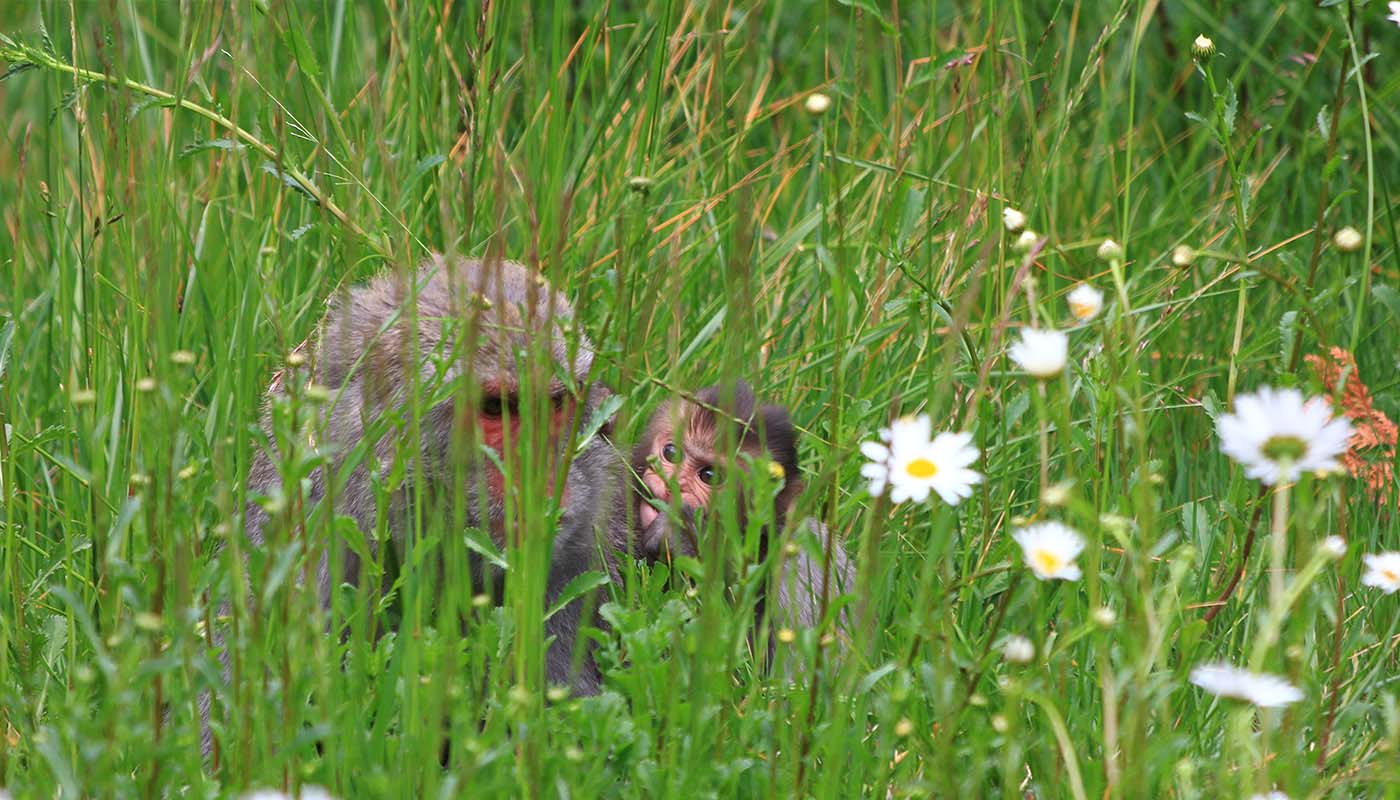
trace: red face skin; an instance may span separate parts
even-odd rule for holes
[[[653,497],[662,503],[668,503],[672,500],[671,487],[679,488],[681,505],[696,509],[706,507],[714,491],[721,484],[722,466],[716,464],[712,450],[702,442],[692,440],[684,444],[675,441],[670,430],[663,430],[656,435],[651,444],[648,465],[642,476],[641,480]],[[644,530],[649,527],[661,513],[649,503],[643,502],[638,507],[638,520]]]
[[[503,462],[509,465],[520,439],[521,412],[514,397],[512,388],[504,388],[499,384],[482,384],[480,405],[473,416],[480,426],[483,444],[491,448],[500,455]],[[559,443],[576,411],[576,401],[560,387],[552,387],[551,403],[548,413],[549,427],[546,490],[550,497],[555,497],[555,464]],[[505,495],[505,476],[492,460],[486,459],[484,463],[486,487],[493,504],[503,504]],[[566,482],[557,493],[560,506],[568,505],[568,487]],[[520,484],[520,474],[516,472],[516,484]]]

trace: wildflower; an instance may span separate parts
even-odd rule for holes
[[[1352,253],[1360,249],[1364,242],[1364,237],[1357,229],[1351,226],[1346,226],[1334,232],[1333,243],[1343,253]]]
[[[1081,283],[1068,294],[1067,299],[1072,315],[1079,321],[1086,322],[1097,316],[1102,310],[1104,297],[1102,292],[1085,283]]]
[[[1215,663],[1195,667],[1190,676],[1190,682],[1216,696],[1245,701],[1262,708],[1271,708],[1284,706],[1302,699],[1303,693],[1282,678],[1274,675],[1255,673],[1224,663]]]
[[[804,106],[807,113],[817,116],[824,114],[831,107],[831,98],[827,95],[819,92],[815,92],[807,96]]]
[[[971,445],[971,433],[940,433],[931,439],[931,423],[927,415],[897,419],[889,428],[879,433],[884,442],[864,442],[860,450],[871,462],[862,466],[861,475],[868,479],[871,495],[881,495],[888,484],[891,488],[891,501],[897,504],[909,500],[922,503],[933,490],[948,504],[955,505],[971,493],[971,487],[983,479],[980,474],[968,468],[979,456],[979,450]]]
[[[1040,240],[1040,235],[1036,232],[1030,229],[1026,229],[1021,231],[1013,247],[1016,252],[1024,254],[1030,252]]]
[[[1386,20],[1394,22],[1398,25],[1400,25],[1400,2],[1395,2],[1393,1],[1388,3],[1388,6],[1390,13]]]
[[[1194,59],[1203,62],[1207,61],[1216,54],[1216,49],[1212,40],[1204,35],[1198,35],[1193,42],[1191,46],[1191,52]]]
[[[1099,246],[1096,252],[1099,259],[1108,262],[1117,261],[1121,261],[1124,256],[1124,250],[1117,242],[1110,238],[1106,238]]]
[[[1264,385],[1255,393],[1236,397],[1234,413],[1222,415],[1217,423],[1222,451],[1245,467],[1246,475],[1270,485],[1283,481],[1291,482],[1304,472],[1328,472],[1339,468],[1337,458],[1346,451],[1352,427],[1348,419],[1332,417],[1329,404],[1321,398],[1304,399],[1297,389],[1275,390]]]
[[[1014,233],[1018,233],[1024,229],[1027,223],[1027,219],[1024,213],[1009,206],[1003,209],[1003,222],[1008,232]]]
[[[1075,530],[1061,523],[1049,521],[1018,529],[1012,536],[1022,549],[1025,561],[1037,577],[1043,580],[1061,579],[1073,581],[1080,579],[1082,572],[1074,561],[1084,548],[1084,540]]]
[[[1377,554],[1368,554],[1363,557],[1368,571],[1362,576],[1362,585],[1379,588],[1386,594],[1391,594],[1400,589],[1400,552],[1393,551]]]
[[[1325,538],[1320,545],[1320,550],[1328,557],[1334,559],[1340,559],[1345,556],[1347,548],[1346,542],[1339,536],[1333,535]]]
[[[901,718],[896,724],[894,730],[896,736],[905,737],[909,735],[913,730],[913,722],[907,718]]]
[[[1177,246],[1172,250],[1171,259],[1173,265],[1179,268],[1185,268],[1190,266],[1194,263],[1196,256],[1194,249],[1187,245],[1183,244]]]
[[[1021,332],[1021,339],[1009,348],[1008,354],[1015,363],[1029,374],[1040,379],[1048,379],[1059,375],[1063,370],[1067,360],[1068,338],[1065,333],[1052,330],[1040,330],[1024,327]]]
[[[1024,636],[1012,635],[1004,642],[1002,650],[1004,659],[1012,663],[1022,664],[1031,662],[1035,655],[1035,649],[1033,643]]]

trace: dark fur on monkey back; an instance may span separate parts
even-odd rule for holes
[[[572,385],[549,385],[557,419],[564,431],[559,449],[573,445],[568,433],[596,413],[607,391],[589,380],[594,352],[581,334],[571,347],[564,333],[573,322],[573,308],[541,276],[512,261],[484,262],[433,256],[410,275],[385,275],[347,292],[334,302],[317,332],[309,363],[312,382],[325,386],[331,399],[322,412],[322,446],[330,449],[329,468],[317,468],[310,477],[310,504],[325,497],[327,476],[339,474],[352,447],[367,441],[369,451],[334,494],[334,512],[351,517],[366,534],[374,531],[377,507],[370,471],[390,465],[398,448],[416,448],[407,460],[411,474],[390,498],[386,525],[399,556],[409,533],[414,496],[445,499],[461,495],[468,525],[487,529],[498,546],[505,545],[504,481],[475,446],[459,449],[464,427],[485,432],[471,440],[502,450],[490,432],[511,425],[499,416],[501,403],[525,402],[521,391],[544,392],[545,386],[522,387],[519,375],[529,364],[516,358],[530,346],[543,347],[553,363],[552,376],[563,372]],[[616,552],[627,548],[625,463],[613,444],[600,435],[571,460],[565,483],[563,508],[554,538],[545,598],[547,608],[572,578],[599,567],[617,579]],[[600,679],[590,655],[574,671],[572,654],[583,619],[581,598],[545,621],[546,634],[555,637],[546,655],[546,679],[584,694],[596,692]],[[448,387],[444,399],[421,411],[420,438],[414,443],[407,427],[388,423],[411,401],[414,382],[421,387]],[[331,576],[329,559],[323,556],[318,566],[317,592],[326,606],[334,584],[359,581],[359,559],[343,546],[338,553],[343,572]],[[274,494],[280,484],[277,452],[257,453],[248,482],[251,497]],[[269,517],[257,504],[248,504],[246,531],[252,547],[263,546]],[[501,576],[473,558],[472,569],[477,591],[499,584]],[[480,389],[474,394],[449,389],[456,380],[468,380]],[[486,413],[478,396],[496,401],[496,417]],[[276,380],[270,394],[286,392]]]

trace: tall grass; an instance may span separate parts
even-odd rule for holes
[[[317,783],[339,796],[1242,797],[1276,787],[1294,797],[1400,797],[1399,599],[1360,585],[1361,554],[1400,548],[1393,477],[1380,501],[1352,476],[1303,477],[1282,519],[1272,497],[1219,452],[1214,421],[1239,393],[1267,383],[1333,396],[1303,357],[1348,348],[1380,411],[1400,412],[1396,188],[1400,34],[1378,3],[1144,2],[811,3],[503,2],[0,3],[0,221],[0,425],[0,782],[19,797],[216,795]],[[439,522],[383,566],[396,581],[389,600],[343,586],[327,613],[300,579],[323,547],[364,537],[322,511],[294,504],[269,548],[249,552],[241,524],[266,388],[339,291],[385,270],[407,269],[431,251],[504,256],[531,264],[574,299],[606,382],[622,396],[616,431],[627,442],[659,401],[736,374],[790,409],[802,433],[803,514],[825,522],[860,565],[855,631],[798,631],[768,675],[750,657],[746,632],[754,583],[707,565],[690,590],[638,566],[604,598],[609,631],[595,635],[608,689],[594,698],[549,698],[539,671],[512,668],[538,656],[538,552],[499,554],[525,574],[502,608],[478,600],[466,562],[484,538]],[[986,479],[967,502],[892,505],[865,492],[858,446],[897,415],[916,412],[975,437]],[[1071,330],[1071,370],[1042,388],[1004,357],[1020,325],[1070,326],[1062,297],[1080,280],[1107,292],[1106,315]],[[1238,708],[1189,684],[1191,668],[1218,659],[1286,675],[1305,695],[1282,713]],[[1024,567],[1011,530],[1043,518],[1073,524],[1089,539],[1080,582],[1040,582]],[[1285,617],[1270,613],[1270,530],[1284,530],[1296,599]],[[1045,242],[1023,255],[1000,219],[1004,206],[1023,210]],[[199,697],[213,686],[215,756],[201,756]],[[233,680],[226,684],[212,630],[232,621]],[[1321,539],[1344,536],[1348,555],[1307,574]],[[1009,634],[1031,638],[1037,655],[1024,665],[1000,657]],[[1330,243],[1346,224],[1364,233],[1358,253]],[[1201,33],[1220,51],[1197,67],[1190,44]],[[1126,249],[1119,264],[1095,257],[1106,236]],[[804,109],[813,91],[834,100],[824,115]],[[1178,244],[1198,253],[1189,267],[1171,263]]]

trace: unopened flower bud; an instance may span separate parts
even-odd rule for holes
[[[1008,638],[1003,645],[1003,656],[1005,660],[1012,663],[1023,664],[1030,662],[1035,657],[1035,649],[1033,643],[1024,636],[1015,635]]]
[[[1171,261],[1173,265],[1179,268],[1189,267],[1194,263],[1196,256],[1194,249],[1187,245],[1183,244],[1175,247],[1171,253]]]
[[[1025,228],[1027,221],[1025,214],[1018,210],[1009,206],[1003,209],[1003,220],[1006,230],[1012,233],[1018,233]]]
[[[815,92],[807,96],[804,106],[807,113],[817,116],[824,114],[831,106],[831,100],[829,96],[823,93]]]
[[[1013,248],[1016,252],[1024,254],[1030,252],[1040,240],[1040,235],[1034,231],[1029,229],[1025,229],[1020,234],[1014,244]]]
[[[1334,245],[1341,251],[1345,253],[1350,253],[1355,252],[1360,249],[1364,242],[1363,236],[1356,228],[1349,226],[1345,226],[1334,233],[1333,240]]]
[[[1099,259],[1107,262],[1116,261],[1121,261],[1124,255],[1123,247],[1111,238],[1106,238],[1097,249],[1097,255]]]
[[[1339,536],[1333,535],[1325,538],[1321,543],[1320,548],[1323,553],[1330,558],[1335,559],[1342,559],[1346,554],[1347,546],[1345,541]]]
[[[1193,42],[1191,46],[1191,52],[1194,59],[1200,62],[1206,62],[1216,54],[1216,48],[1214,42],[1209,38],[1204,35],[1198,35]]]

